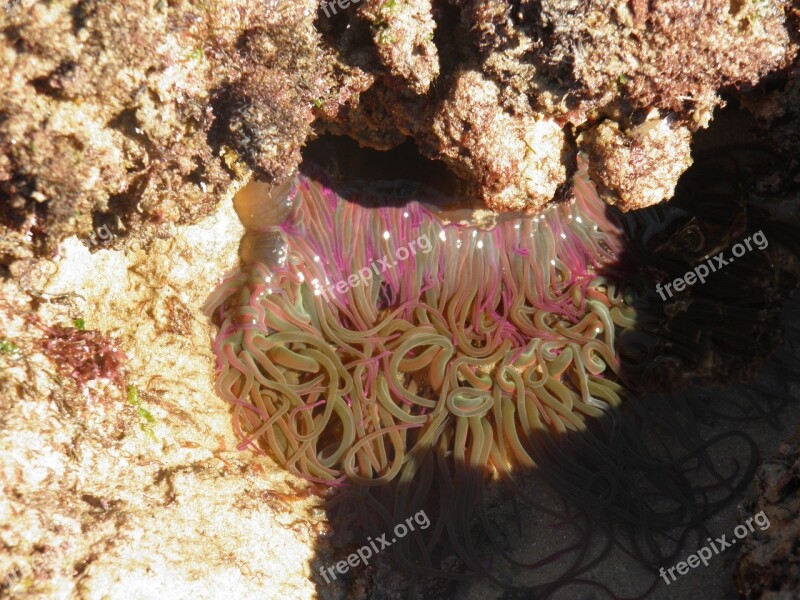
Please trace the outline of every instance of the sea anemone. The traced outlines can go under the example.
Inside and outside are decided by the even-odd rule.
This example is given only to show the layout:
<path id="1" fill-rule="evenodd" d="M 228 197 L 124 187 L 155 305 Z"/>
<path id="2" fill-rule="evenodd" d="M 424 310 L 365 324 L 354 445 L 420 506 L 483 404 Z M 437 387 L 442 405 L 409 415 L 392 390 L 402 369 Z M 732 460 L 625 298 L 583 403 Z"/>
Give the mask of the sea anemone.
<path id="1" fill-rule="evenodd" d="M 250 189 L 237 197 L 237 209 L 247 229 L 239 251 L 244 267 L 223 282 L 206 307 L 221 329 L 214 346 L 221 363 L 216 391 L 235 406 L 235 421 L 244 445 L 263 442 L 285 469 L 314 481 L 377 485 L 414 476 L 420 457 L 441 444 L 467 465 L 488 464 L 505 471 L 511 464 L 536 465 L 528 448 L 532 440 L 546 432 L 584 431 L 586 422 L 621 404 L 624 393 L 618 382 L 619 363 L 614 350 L 615 327 L 631 326 L 634 321 L 618 286 L 599 273 L 616 258 L 619 231 L 586 179 L 585 169 L 576 176 L 575 202 L 559 204 L 540 216 L 511 218 L 486 229 L 447 223 L 421 202 L 371 208 L 343 199 L 322 184 L 304 177 L 266 198 Z"/>
<path id="2" fill-rule="evenodd" d="M 626 229 L 649 228 L 647 216 L 626 222 L 599 199 L 581 161 L 573 182 L 572 198 L 536 215 L 509 215 L 478 224 L 461 213 L 442 210 L 434 194 L 417 186 L 410 202 L 407 193 L 361 186 L 356 193 L 341 195 L 321 178 L 299 175 L 274 189 L 259 183 L 247 185 L 235 198 L 235 208 L 246 230 L 239 249 L 242 266 L 224 280 L 207 301 L 206 313 L 220 329 L 213 346 L 218 359 L 217 393 L 233 405 L 234 426 L 244 448 L 265 451 L 291 473 L 337 489 L 336 502 L 368 508 L 371 515 L 344 513 L 341 523 L 359 517 L 369 532 L 400 521 L 423 506 L 438 505 L 439 520 L 424 541 L 419 531 L 394 546 L 395 556 L 409 571 L 442 576 L 430 553 L 444 537 L 470 571 L 494 576 L 478 556 L 470 529 L 487 475 L 493 472 L 529 503 L 549 514 L 558 514 L 528 497 L 515 474 L 531 468 L 578 508 L 624 526 L 634 552 L 647 553 L 651 565 L 666 558 L 654 536 L 672 529 L 696 527 L 737 493 L 752 474 L 754 450 L 747 437 L 734 432 L 706 440 L 657 402 L 648 410 L 638 395 L 639 382 L 674 361 L 684 371 L 709 359 L 688 336 L 673 335 L 668 328 L 675 321 L 646 315 L 624 279 L 637 271 L 625 257 Z M 710 445 L 733 438 L 744 439 L 750 460 L 725 475 L 708 466 Z M 674 432 L 686 452 L 657 457 L 639 435 L 643 420 Z M 576 553 L 575 561 L 540 591 L 576 577 L 591 564 L 585 539 L 554 554 Z M 686 467 L 693 459 L 704 463 L 710 476 L 691 484 Z M 483 516 L 483 530 L 495 541 Z"/>

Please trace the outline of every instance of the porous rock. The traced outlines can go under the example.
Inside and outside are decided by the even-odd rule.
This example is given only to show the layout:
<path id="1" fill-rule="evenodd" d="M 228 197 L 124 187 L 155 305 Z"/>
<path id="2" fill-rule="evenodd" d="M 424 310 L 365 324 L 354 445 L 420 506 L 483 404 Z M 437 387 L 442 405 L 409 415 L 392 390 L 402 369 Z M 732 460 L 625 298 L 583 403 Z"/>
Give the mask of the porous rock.
<path id="1" fill-rule="evenodd" d="M 741 508 L 740 522 L 744 523 L 747 519 L 763 511 L 769 522 L 769 527 L 758 528 L 743 540 L 740 557 L 734 575 L 740 597 L 749 599 L 776 600 L 795 598 L 800 587 L 800 496 L 800 430 L 794 436 L 781 444 L 777 454 L 759 467 L 753 486 L 755 494 Z"/>

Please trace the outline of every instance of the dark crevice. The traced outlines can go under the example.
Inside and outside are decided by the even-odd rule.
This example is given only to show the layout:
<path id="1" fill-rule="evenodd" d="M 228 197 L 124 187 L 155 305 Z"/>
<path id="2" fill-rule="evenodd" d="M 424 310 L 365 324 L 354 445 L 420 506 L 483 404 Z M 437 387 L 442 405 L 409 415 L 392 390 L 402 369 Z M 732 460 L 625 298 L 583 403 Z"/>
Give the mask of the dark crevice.
<path id="1" fill-rule="evenodd" d="M 147 176 L 143 175 L 136 178 L 133 182 L 124 192 L 109 196 L 107 212 L 94 212 L 92 219 L 92 225 L 95 232 L 104 227 L 115 237 L 125 236 L 127 232 L 120 228 L 119 222 L 127 223 L 130 230 L 130 225 L 140 220 L 137 206 L 147 182 Z"/>
<path id="2" fill-rule="evenodd" d="M 202 183 L 206 182 L 205 176 L 206 172 L 205 166 L 201 163 L 197 164 L 198 161 L 194 161 L 197 165 L 186 177 L 187 180 L 197 186 L 200 187 Z"/>
<path id="3" fill-rule="evenodd" d="M 208 132 L 207 141 L 214 155 L 220 156 L 224 145 L 230 147 L 236 151 L 240 160 L 256 173 L 261 171 L 252 153 L 251 145 L 242 142 L 242 140 L 255 139 L 255 134 L 245 120 L 238 131 L 231 131 L 233 123 L 246 109 L 248 105 L 248 100 L 238 93 L 235 85 L 227 84 L 212 91 L 211 95 L 212 99 L 211 104 L 214 118 Z M 236 173 L 224 160 L 219 163 L 225 171 L 232 177 L 237 177 Z"/>
<path id="4" fill-rule="evenodd" d="M 463 34 L 461 30 L 461 17 L 459 8 L 441 0 L 434 0 L 432 14 L 434 21 L 436 25 L 433 42 L 437 49 L 441 74 L 456 74 L 459 70 L 459 64 L 464 60 L 458 50 L 461 46 L 458 42 L 459 36 Z"/>
<path id="5" fill-rule="evenodd" d="M 72 28 L 73 34 L 77 35 L 86 26 L 86 22 L 95 14 L 96 10 L 94 3 L 88 0 L 82 0 L 72 7 L 71 7 L 70 12 L 72 20 Z"/>
<path id="6" fill-rule="evenodd" d="M 77 63 L 71 60 L 64 60 L 54 69 L 47 75 L 35 78 L 30 82 L 36 91 L 41 94 L 57 100 L 64 98 L 64 78 L 68 76 L 76 67 Z"/>
<path id="7" fill-rule="evenodd" d="M 0 224 L 14 230 L 19 230 L 25 223 L 28 215 L 33 211 L 35 202 L 31 199 L 31 195 L 36 188 L 33 178 L 17 173 L 10 181 L 0 182 L 0 197 L 4 197 L 3 208 L 0 212 Z"/>
<path id="8" fill-rule="evenodd" d="M 38 93 L 55 99 L 58 99 L 60 91 L 53 86 L 51 76 L 47 75 L 32 79 L 30 83 Z"/>
<path id="9" fill-rule="evenodd" d="M 143 131 L 140 126 L 135 109 L 129 108 L 118 113 L 114 118 L 109 121 L 108 126 L 118 131 L 143 146 L 148 154 L 152 155 L 156 150 L 154 145 L 149 138 Z"/>
<path id="10" fill-rule="evenodd" d="M 467 195 L 468 183 L 452 173 L 443 162 L 428 159 L 421 155 L 415 142 L 410 139 L 389 151 L 379 151 L 362 147 L 355 141 L 345 136 L 324 135 L 305 146 L 300 171 L 306 175 L 315 178 L 324 177 L 326 183 L 342 196 L 356 200 L 357 191 L 370 191 L 379 195 L 392 196 L 399 200 L 405 195 L 409 201 L 414 194 L 426 188 L 426 200 L 435 202 L 444 199 L 477 200 Z"/>
<path id="11" fill-rule="evenodd" d="M 48 219 L 50 211 L 50 202 L 33 202 L 33 209 L 36 216 L 34 223 L 30 230 L 32 240 L 32 244 L 35 253 L 41 255 L 46 252 L 49 232 L 49 224 Z"/>

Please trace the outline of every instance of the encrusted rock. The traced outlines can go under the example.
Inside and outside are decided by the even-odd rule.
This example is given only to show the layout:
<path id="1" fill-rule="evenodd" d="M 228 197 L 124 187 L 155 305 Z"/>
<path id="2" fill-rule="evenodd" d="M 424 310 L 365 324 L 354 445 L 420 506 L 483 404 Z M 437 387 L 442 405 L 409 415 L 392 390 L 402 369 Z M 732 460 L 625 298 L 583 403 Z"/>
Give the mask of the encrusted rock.
<path id="1" fill-rule="evenodd" d="M 419 94 L 426 93 L 439 74 L 438 50 L 433 42 L 435 26 L 432 14 L 431 0 L 371 0 L 364 3 L 361 13 L 372 25 L 372 36 L 381 62 L 388 70 L 390 74 L 403 80 L 408 88 Z"/>
<path id="2" fill-rule="evenodd" d="M 796 598 L 800 585 L 800 493 L 800 430 L 794 437 L 781 445 L 777 455 L 759 467 L 754 484 L 756 497 L 744 507 L 740 521 L 763 510 L 770 523 L 768 528 L 753 533 L 743 541 L 740 558 L 735 573 L 736 584 L 741 597 L 749 599 L 776 600 Z"/>
<path id="3" fill-rule="evenodd" d="M 562 155 L 566 150 L 564 134 L 557 124 L 541 115 L 535 115 L 523 102 L 507 110 L 503 107 L 500 90 L 494 82 L 486 79 L 477 71 L 467 71 L 457 76 L 451 94 L 442 103 L 434 118 L 433 129 L 441 154 L 454 170 L 466 178 L 472 173 L 488 206 L 497 210 L 523 210 L 541 207 L 553 197 L 558 186 L 566 180 L 566 169 L 562 161 Z"/>
<path id="4" fill-rule="evenodd" d="M 708 125 L 722 87 L 754 85 L 767 73 L 787 67 L 797 53 L 795 9 L 782 0 L 688 3 L 678 0 L 619 2 L 468 0 L 434 3 L 430 0 L 364 0 L 339 4 L 334 14 L 313 0 L 232 1 L 213 7 L 204 3 L 131 1 L 123 5 L 92 0 L 51 3 L 15 0 L 0 12 L 0 77 L 5 83 L 0 105 L 0 190 L 5 202 L 0 224 L 0 264 L 55 252 L 58 241 L 73 233 L 85 240 L 103 225 L 119 240 L 132 234 L 152 237 L 163 222 L 189 223 L 209 213 L 225 188 L 254 174 L 270 182 L 296 169 L 301 149 L 315 129 L 347 135 L 368 146 L 386 150 L 411 137 L 425 156 L 448 163 L 495 210 L 537 209 L 549 201 L 574 169 L 573 129 L 612 128 L 611 119 L 627 132 L 627 120 L 636 110 L 658 109 L 689 130 Z M 680 160 L 669 174 L 637 167 L 646 197 L 621 186 L 626 151 L 605 152 L 605 165 L 592 171 L 611 202 L 626 209 L 646 205 L 668 195 Z M 456 131 L 457 123 L 475 125 L 467 136 Z"/>
<path id="5" fill-rule="evenodd" d="M 271 0 L 255 4 L 239 0 L 212 7 L 205 3 L 132 1 L 123 4 L 89 0 L 49 3 L 20 0 L 0 11 L 0 78 L 4 92 L 0 98 L 0 196 L 4 205 L 0 219 L 0 263 L 33 255 L 54 254 L 58 241 L 73 233 L 85 240 L 104 224 L 120 239 L 138 230 L 149 236 L 163 222 L 188 223 L 208 214 L 235 178 L 240 160 L 266 178 L 281 177 L 295 166 L 313 119 L 313 98 L 322 94 L 315 86 L 322 66 L 313 22 L 313 0 Z M 217 102 L 233 89 L 237 102 L 227 113 Z"/>
<path id="6" fill-rule="evenodd" d="M 375 84 L 355 103 L 334 115 L 326 106 L 321 129 L 351 135 L 365 145 L 384 150 L 393 138 L 398 145 L 406 135 L 416 140 L 421 152 L 430 158 L 444 161 L 474 186 L 477 195 L 495 210 L 535 209 L 552 198 L 562 171 L 549 160 L 535 161 L 540 171 L 532 177 L 529 162 L 519 157 L 511 140 L 530 129 L 530 120 L 557 123 L 566 136 L 549 136 L 555 146 L 543 150 L 548 157 L 559 155 L 566 176 L 570 176 L 575 155 L 561 146 L 577 126 L 590 138 L 594 127 L 609 127 L 608 118 L 627 132 L 631 115 L 654 108 L 674 122 L 672 133 L 647 134 L 638 146 L 640 164 L 632 170 L 619 162 L 638 158 L 623 151 L 604 152 L 604 167 L 594 166 L 592 175 L 605 189 L 606 199 L 626 210 L 651 204 L 671 195 L 676 179 L 689 163 L 686 159 L 687 134 L 707 125 L 721 100 L 717 92 L 724 87 L 753 85 L 771 71 L 788 67 L 797 50 L 794 22 L 785 15 L 791 8 L 781 0 L 730 3 L 726 0 L 688 5 L 683 1 L 585 3 L 577 0 L 527 1 L 512 5 L 504 0 L 460 0 L 431 8 L 440 74 L 427 89 L 429 67 L 417 63 L 425 83 L 405 75 L 392 65 L 407 65 L 394 52 L 421 38 L 404 29 L 402 35 L 388 36 L 386 15 L 397 12 L 394 1 L 372 1 L 357 10 L 340 11 L 338 24 L 321 19 L 325 42 L 343 66 L 375 76 Z M 443 117 L 466 123 L 479 112 L 483 123 L 508 126 L 504 136 L 489 126 L 462 136 L 441 126 Z M 423 4 L 410 2 L 407 10 L 417 16 L 424 31 L 432 20 L 422 17 Z M 490 161 L 480 155 L 480 149 L 510 150 L 510 155 Z M 679 159 L 664 170 L 650 168 L 659 156 Z M 475 85 L 473 106 L 466 109 L 465 80 Z M 658 144 L 669 136 L 679 145 L 673 153 Z M 364 54 L 364 37 L 369 32 L 376 51 Z M 623 185 L 619 178 L 633 175 L 641 181 L 636 185 Z M 487 97 L 494 98 L 494 119 L 483 105 Z M 502 172 L 510 163 L 520 167 L 513 172 Z"/>
<path id="7" fill-rule="evenodd" d="M 147 252 L 130 239 L 124 249 L 91 252 L 75 238 L 63 242 L 58 260 L 42 260 L 23 281 L 0 281 L 0 598 L 191 598 L 264 597 L 309 598 L 315 593 L 310 571 L 315 560 L 332 561 L 321 500 L 307 492 L 307 486 L 264 456 L 238 449 L 228 406 L 213 393 L 212 327 L 196 316 L 220 273 L 230 266 L 241 231 L 229 197 L 219 210 L 196 225 L 172 227 L 168 237 L 151 241 Z M 26 295 L 21 285 L 37 290 Z"/>
<path id="8" fill-rule="evenodd" d="M 580 140 L 581 147 L 589 154 L 590 175 L 597 184 L 598 191 L 607 202 L 627 210 L 646 207 L 671 198 L 679 177 L 692 164 L 690 144 L 692 135 L 685 126 L 671 126 L 668 119 L 659 119 L 657 115 L 623 133 L 616 122 L 605 121 L 582 136 Z"/>

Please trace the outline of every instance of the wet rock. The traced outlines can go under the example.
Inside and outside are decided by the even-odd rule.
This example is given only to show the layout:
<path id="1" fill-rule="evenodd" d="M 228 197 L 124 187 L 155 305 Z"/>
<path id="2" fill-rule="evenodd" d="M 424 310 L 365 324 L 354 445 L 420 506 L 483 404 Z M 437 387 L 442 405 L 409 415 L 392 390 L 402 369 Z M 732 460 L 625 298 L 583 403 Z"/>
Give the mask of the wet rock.
<path id="1" fill-rule="evenodd" d="M 407 88 L 418 94 L 426 93 L 434 80 L 438 77 L 440 69 L 437 48 L 433 42 L 436 25 L 433 18 L 431 0 L 383 0 L 379 2 L 366 2 L 360 10 L 361 16 L 370 22 L 372 30 L 372 37 L 380 61 L 390 75 L 401 79 Z"/>
<path id="2" fill-rule="evenodd" d="M 281 177 L 299 158 L 298 150 L 310 131 L 312 98 L 319 93 L 301 77 L 314 78 L 319 61 L 310 1 L 233 2 L 218 6 L 207 3 L 131 1 L 123 5 L 91 0 L 49 3 L 20 0 L 0 12 L 0 77 L 4 81 L 0 109 L 0 262 L 7 264 L 18 258 L 54 255 L 59 241 L 74 233 L 84 240 L 105 224 L 118 240 L 136 232 L 151 237 L 164 222 L 189 223 L 209 214 L 231 182 L 247 175 L 236 166 L 242 162 L 265 178 Z M 222 111 L 217 101 L 231 90 L 236 110 Z"/>
<path id="3" fill-rule="evenodd" d="M 589 155 L 590 175 L 597 184 L 598 191 L 609 204 L 617 205 L 626 210 L 646 207 L 671 198 L 679 178 L 692 163 L 690 145 L 692 133 L 684 126 L 671 127 L 669 119 L 662 119 L 656 114 L 640 125 L 623 132 L 615 122 L 604 122 L 580 137 L 581 148 Z"/>
<path id="4" fill-rule="evenodd" d="M 543 115 L 534 113 L 522 101 L 508 109 L 503 107 L 499 87 L 476 71 L 468 71 L 457 76 L 451 95 L 444 100 L 434 117 L 433 132 L 444 160 L 458 173 L 467 178 L 472 175 L 486 204 L 496 210 L 523 210 L 540 208 L 553 198 L 556 190 L 566 179 L 566 168 L 562 161 L 562 155 L 567 149 L 563 132 L 557 124 Z"/>
<path id="5" fill-rule="evenodd" d="M 778 0 L 686 4 L 680 1 L 583 3 L 572 0 L 525 1 L 513 6 L 504 1 L 368 0 L 317 5 L 314 1 L 271 0 L 257 5 L 239 0 L 221 5 L 136 0 L 121 6 L 90 0 L 50 3 L 16 0 L 1 10 L 0 73 L 7 89 L 0 102 L 0 188 L 5 201 L 0 222 L 0 263 L 55 253 L 58 242 L 73 233 L 84 239 L 105 225 L 114 235 L 113 244 L 130 235 L 153 236 L 164 222 L 189 223 L 210 213 L 226 186 L 254 175 L 268 181 L 281 179 L 296 168 L 303 145 L 316 131 L 342 133 L 376 149 L 388 149 L 412 137 L 426 157 L 446 162 L 495 210 L 539 209 L 573 171 L 574 149 L 564 147 L 574 133 L 599 127 L 604 166 L 593 170 L 611 202 L 626 209 L 649 204 L 668 194 L 682 159 L 669 174 L 638 167 L 635 176 L 654 179 L 637 189 L 621 186 L 627 152 L 612 148 L 608 118 L 627 131 L 626 119 L 637 110 L 671 111 L 677 123 L 690 130 L 708 125 L 723 86 L 753 86 L 768 72 L 786 67 L 797 53 L 795 10 Z M 661 155 L 644 141 L 651 162 Z M 457 126 L 471 125 L 470 135 L 459 135 Z"/>
<path id="6" fill-rule="evenodd" d="M 780 446 L 777 455 L 763 464 L 758 470 L 754 484 L 755 497 L 745 504 L 740 513 L 740 522 L 744 522 L 746 518 L 763 511 L 769 520 L 769 527 L 761 531 L 757 529 L 744 540 L 735 573 L 736 584 L 741 598 L 773 600 L 796 597 L 800 584 L 800 497 L 800 431 Z"/>
<path id="7" fill-rule="evenodd" d="M 425 49 L 416 65 L 419 76 L 410 78 L 401 68 L 411 63 L 396 58 L 415 36 L 407 29 L 414 20 L 404 18 L 402 35 L 376 35 L 388 28 L 387 16 L 395 11 L 393 0 L 365 1 L 358 10 L 342 10 L 334 19 L 319 18 L 324 44 L 333 50 L 340 64 L 376 78 L 369 90 L 336 114 L 327 106 L 319 124 L 323 131 L 349 134 L 365 145 L 381 149 L 411 136 L 427 158 L 444 161 L 472 185 L 477 196 L 495 210 L 536 209 L 553 198 L 558 183 L 573 173 L 574 152 L 563 152 L 564 139 L 581 132 L 600 142 L 596 154 L 605 164 L 592 170 L 610 202 L 626 210 L 651 204 L 670 196 L 676 179 L 687 166 L 687 135 L 708 125 L 716 107 L 721 106 L 720 89 L 754 85 L 770 72 L 787 68 L 797 52 L 796 29 L 789 6 L 781 2 L 715 2 L 687 5 L 681 1 L 584 3 L 576 0 L 510 3 L 499 0 L 460 0 L 431 8 L 440 74 L 428 88 L 434 53 Z M 632 114 L 654 111 L 671 116 L 673 131 L 645 135 L 632 155 L 611 141 L 608 119 L 627 132 Z M 557 123 L 563 134 L 550 136 L 541 152 L 550 158 L 536 163 L 537 174 L 531 178 L 531 165 L 510 146 L 533 121 Z M 468 136 L 457 135 L 456 125 L 481 111 L 485 125 L 510 125 L 502 134 L 489 126 L 473 129 Z M 411 2 L 407 13 L 419 16 L 419 31 L 428 33 L 431 20 L 420 16 L 428 6 Z M 478 157 L 477 149 L 510 150 L 510 155 L 491 161 Z M 656 160 L 677 157 L 667 170 L 652 168 Z M 669 138 L 679 144 L 673 153 L 662 145 Z M 454 120 L 450 132 L 442 126 L 443 116 Z M 497 118 L 489 118 L 486 103 L 492 101 Z M 652 180 L 623 185 L 631 176 Z M 620 161 L 640 160 L 633 170 Z M 471 109 L 465 97 L 465 86 L 473 96 Z M 560 155 L 561 166 L 552 165 L 552 157 Z"/>

